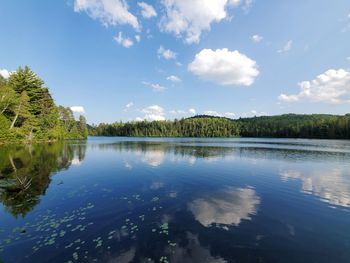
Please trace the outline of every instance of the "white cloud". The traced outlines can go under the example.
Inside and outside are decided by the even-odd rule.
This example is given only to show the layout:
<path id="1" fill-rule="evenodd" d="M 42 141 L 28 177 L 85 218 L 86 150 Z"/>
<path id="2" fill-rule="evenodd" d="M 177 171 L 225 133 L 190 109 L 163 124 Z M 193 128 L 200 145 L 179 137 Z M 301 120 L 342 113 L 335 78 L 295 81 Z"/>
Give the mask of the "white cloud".
<path id="1" fill-rule="evenodd" d="M 254 2 L 254 0 L 245 0 L 244 2 L 243 9 L 246 13 L 249 12 Z"/>
<path id="2" fill-rule="evenodd" d="M 255 43 L 258 43 L 262 41 L 263 39 L 263 37 L 259 35 L 256 34 L 256 35 L 251 36 L 251 40 Z"/>
<path id="3" fill-rule="evenodd" d="M 174 34 L 178 37 L 183 37 L 188 44 L 200 42 L 202 31 L 210 31 L 212 22 L 217 23 L 228 18 L 227 8 L 231 6 L 237 6 L 243 1 L 239 0 L 193 0 L 189 1 L 179 0 L 162 0 L 162 3 L 165 9 L 165 15 L 161 18 L 160 25 L 160 30 Z M 249 0 L 245 2 L 250 2 Z"/>
<path id="4" fill-rule="evenodd" d="M 141 36 L 139 35 L 135 35 L 135 38 L 137 42 L 140 42 L 141 40 Z"/>
<path id="5" fill-rule="evenodd" d="M 85 110 L 83 106 L 72 106 L 69 108 L 73 111 L 71 112 L 82 114 L 86 113 L 85 112 Z"/>
<path id="6" fill-rule="evenodd" d="M 129 102 L 129 103 L 125 105 L 124 111 L 126 112 L 135 105 L 134 104 L 133 102 Z"/>
<path id="7" fill-rule="evenodd" d="M 139 30 L 140 26 L 137 18 L 133 14 L 129 12 L 129 8 L 125 0 L 74 0 L 74 12 L 80 12 L 84 11 L 92 18 L 100 21 L 103 25 L 107 26 L 111 25 L 114 26 L 120 24 L 127 24 L 132 26 L 135 30 Z"/>
<path id="8" fill-rule="evenodd" d="M 203 114 L 206 115 L 218 117 L 222 117 L 233 118 L 237 115 L 235 113 L 229 112 L 221 113 L 216 111 L 210 110 L 206 110 L 208 111 L 204 111 Z"/>
<path id="9" fill-rule="evenodd" d="M 262 116 L 266 116 L 270 115 L 266 112 L 259 112 L 256 110 L 252 110 L 248 112 L 245 112 L 241 113 L 240 117 L 245 118 L 256 117 Z"/>
<path id="10" fill-rule="evenodd" d="M 253 84 L 259 73 L 258 67 L 256 62 L 245 55 L 236 50 L 231 52 L 227 48 L 214 50 L 208 49 L 204 49 L 196 55 L 194 60 L 188 66 L 189 71 L 203 79 L 212 81 L 222 85 L 249 86 Z"/>
<path id="11" fill-rule="evenodd" d="M 135 104 L 133 102 L 129 102 L 126 106 L 126 108 L 130 108 Z"/>
<path id="12" fill-rule="evenodd" d="M 138 2 L 138 6 L 142 9 L 141 12 L 141 13 L 144 18 L 149 18 L 156 17 L 157 15 L 156 11 L 155 10 L 152 5 L 150 5 L 144 2 Z"/>
<path id="13" fill-rule="evenodd" d="M 343 69 L 335 70 L 336 69 L 331 69 L 318 76 L 314 80 L 308 81 L 303 81 L 298 84 L 301 90 L 298 94 L 290 95 L 282 94 L 278 97 L 280 101 L 291 102 L 296 102 L 301 100 L 305 100 L 315 102 L 322 102 L 335 104 L 346 103 L 350 103 L 350 72 Z"/>
<path id="14" fill-rule="evenodd" d="M 291 40 L 289 40 L 282 49 L 281 49 L 276 52 L 281 53 L 282 53 L 290 51 L 292 47 L 293 41 Z"/>
<path id="15" fill-rule="evenodd" d="M 196 113 L 196 110 L 194 108 L 190 108 L 192 109 L 189 109 L 189 113 L 193 115 L 197 114 Z"/>
<path id="16" fill-rule="evenodd" d="M 114 37 L 114 40 L 119 44 L 126 48 L 131 48 L 129 47 L 133 46 L 134 42 L 129 38 L 124 38 L 122 34 L 122 32 L 118 32 L 120 33 L 118 35 Z"/>
<path id="17" fill-rule="evenodd" d="M 172 59 L 176 59 L 177 54 L 169 49 L 166 49 L 162 46 L 161 45 L 157 51 L 158 56 L 161 57 L 162 57 L 168 60 Z"/>
<path id="18" fill-rule="evenodd" d="M 181 79 L 178 77 L 174 75 L 170 75 L 172 76 L 168 76 L 167 79 L 168 80 L 174 82 L 178 82 L 176 83 L 181 82 Z"/>
<path id="19" fill-rule="evenodd" d="M 147 107 L 140 110 L 140 112 L 145 114 L 143 118 L 139 117 L 135 120 L 141 120 L 156 121 L 160 121 L 165 120 L 165 112 L 163 108 L 158 105 L 153 105 L 148 107 Z"/>
<path id="20" fill-rule="evenodd" d="M 11 72 L 7 71 L 9 70 L 4 69 L 0 69 L 0 74 L 3 78 L 8 79 L 10 76 Z"/>
<path id="21" fill-rule="evenodd" d="M 234 113 L 230 112 L 226 112 L 225 111 L 224 116 L 229 118 L 233 118 L 237 115 Z"/>
<path id="22" fill-rule="evenodd" d="M 196 110 L 193 108 L 189 109 L 187 111 L 185 110 L 171 110 L 170 113 L 174 115 L 184 115 L 188 114 L 190 115 L 194 115 L 196 114 Z"/>
<path id="23" fill-rule="evenodd" d="M 203 114 L 206 115 L 220 117 L 222 117 L 222 114 L 216 111 L 210 110 L 206 110 L 208 111 L 204 111 Z"/>
<path id="24" fill-rule="evenodd" d="M 166 90 L 166 87 L 163 86 L 157 83 L 151 83 L 143 81 L 142 84 L 147 86 L 151 88 L 153 88 L 151 89 L 155 92 L 162 92 Z"/>

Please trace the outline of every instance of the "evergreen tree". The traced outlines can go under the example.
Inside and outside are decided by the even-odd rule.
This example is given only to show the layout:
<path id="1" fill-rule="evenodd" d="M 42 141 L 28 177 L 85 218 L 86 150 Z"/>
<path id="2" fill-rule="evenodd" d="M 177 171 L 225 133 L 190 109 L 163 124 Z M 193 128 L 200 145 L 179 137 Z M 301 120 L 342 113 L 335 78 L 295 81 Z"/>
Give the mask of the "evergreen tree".
<path id="1" fill-rule="evenodd" d="M 73 139 L 84 139 L 87 137 L 86 130 L 86 120 L 84 119 L 77 123 L 74 118 L 72 111 L 68 108 L 61 107 L 57 107 L 54 102 L 48 89 L 44 85 L 44 81 L 39 78 L 29 67 L 20 68 L 11 74 L 7 80 L 0 76 L 0 143 L 5 142 L 10 142 L 40 140 L 46 141 L 51 140 L 56 140 L 68 138 Z"/>

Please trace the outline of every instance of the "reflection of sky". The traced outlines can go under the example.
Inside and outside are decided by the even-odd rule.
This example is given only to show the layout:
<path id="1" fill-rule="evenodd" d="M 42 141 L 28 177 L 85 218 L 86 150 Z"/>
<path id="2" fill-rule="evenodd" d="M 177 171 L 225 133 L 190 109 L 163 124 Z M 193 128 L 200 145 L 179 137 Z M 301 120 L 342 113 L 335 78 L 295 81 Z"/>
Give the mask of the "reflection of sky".
<path id="1" fill-rule="evenodd" d="M 134 259 L 136 250 L 135 248 L 131 248 L 131 249 L 123 253 L 122 253 L 118 256 L 116 258 L 110 259 L 106 262 L 111 263 L 117 262 L 115 263 L 128 263 L 132 261 Z"/>
<path id="2" fill-rule="evenodd" d="M 330 169 L 328 170 L 324 170 L 308 172 L 303 172 L 295 170 L 290 170 L 282 171 L 280 175 L 284 181 L 292 179 L 300 179 L 302 182 L 302 191 L 309 194 L 313 194 L 319 197 L 323 201 L 333 205 L 336 205 L 346 207 L 350 207 L 350 178 L 345 176 L 344 172 L 339 169 Z"/>
<path id="3" fill-rule="evenodd" d="M 238 226 L 243 219 L 250 219 L 250 216 L 256 214 L 258 205 L 260 204 L 260 198 L 256 194 L 255 190 L 248 188 L 227 188 L 221 192 L 211 193 L 207 196 L 200 198 L 194 200 L 188 204 L 188 208 L 193 214 L 196 220 L 200 222 L 204 226 L 208 227 L 214 224 L 233 225 Z"/>
<path id="4" fill-rule="evenodd" d="M 145 152 L 143 157 L 143 161 L 151 166 L 156 167 L 160 166 L 163 162 L 165 158 L 165 154 L 164 150 L 150 150 Z"/>
<path id="5" fill-rule="evenodd" d="M 197 236 L 193 234 L 188 232 L 187 235 L 188 243 L 186 247 L 177 246 L 174 248 L 168 248 L 172 253 L 169 261 L 173 263 L 189 263 L 194 262 L 221 263 L 228 262 L 220 257 L 215 257 L 211 255 L 209 248 L 203 247 L 200 243 Z"/>
<path id="6" fill-rule="evenodd" d="M 77 166 L 81 165 L 81 162 L 79 158 L 78 157 L 74 157 L 71 162 L 72 165 L 76 165 Z"/>

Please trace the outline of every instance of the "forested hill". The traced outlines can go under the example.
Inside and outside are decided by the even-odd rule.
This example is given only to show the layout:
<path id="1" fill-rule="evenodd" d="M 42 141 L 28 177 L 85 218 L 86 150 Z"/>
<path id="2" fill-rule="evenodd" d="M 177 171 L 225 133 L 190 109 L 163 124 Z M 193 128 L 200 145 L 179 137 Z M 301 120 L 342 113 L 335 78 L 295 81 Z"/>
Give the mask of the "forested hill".
<path id="1" fill-rule="evenodd" d="M 85 117 L 80 115 L 79 122 L 75 120 L 71 109 L 56 105 L 47 87 L 45 87 L 44 82 L 31 70 L 27 67 L 23 67 L 12 73 L 8 79 L 3 78 L 0 74 L 0 143 L 38 141 L 48 141 L 66 139 L 83 139 L 87 138 L 87 129 Z"/>
<path id="2" fill-rule="evenodd" d="M 111 124 L 100 124 L 97 126 L 92 126 L 89 130 L 89 134 L 97 136 L 143 136 L 166 137 L 258 137 L 291 138 L 309 138 L 332 139 L 350 139 L 350 114 L 343 116 L 318 114 L 308 115 L 286 114 L 287 115 L 257 117 L 236 119 L 236 120 L 225 118 L 202 115 L 180 120 L 168 121 L 160 121 L 146 122 L 148 121 L 122 123 L 118 122 Z"/>

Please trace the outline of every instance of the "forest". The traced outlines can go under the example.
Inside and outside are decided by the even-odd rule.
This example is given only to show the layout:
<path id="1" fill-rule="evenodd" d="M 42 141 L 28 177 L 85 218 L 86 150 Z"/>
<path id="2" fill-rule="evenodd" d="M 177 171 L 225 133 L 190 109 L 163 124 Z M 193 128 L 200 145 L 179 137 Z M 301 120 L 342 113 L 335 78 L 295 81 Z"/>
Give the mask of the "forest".
<path id="1" fill-rule="evenodd" d="M 0 75 L 0 143 L 17 142 L 52 141 L 67 139 L 86 139 L 88 134 L 85 116 L 80 116 L 79 120 L 75 120 L 74 115 L 70 108 L 56 105 L 50 93 L 43 80 L 38 77 L 28 66 L 23 68 L 19 68 L 6 79 Z"/>
<path id="2" fill-rule="evenodd" d="M 350 114 L 342 115 L 310 114 L 311 115 L 293 114 L 287 114 L 276 116 L 268 116 L 234 119 L 201 115 L 189 118 L 171 121 L 156 121 L 150 122 L 146 121 L 134 122 L 118 122 L 110 124 L 100 124 L 89 127 L 89 131 L 90 135 L 99 136 L 131 136 L 172 137 L 259 137 L 282 138 L 307 138 L 330 139 L 350 139 Z"/>

